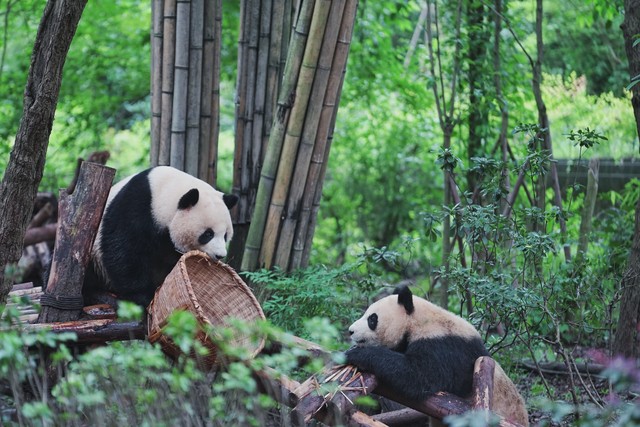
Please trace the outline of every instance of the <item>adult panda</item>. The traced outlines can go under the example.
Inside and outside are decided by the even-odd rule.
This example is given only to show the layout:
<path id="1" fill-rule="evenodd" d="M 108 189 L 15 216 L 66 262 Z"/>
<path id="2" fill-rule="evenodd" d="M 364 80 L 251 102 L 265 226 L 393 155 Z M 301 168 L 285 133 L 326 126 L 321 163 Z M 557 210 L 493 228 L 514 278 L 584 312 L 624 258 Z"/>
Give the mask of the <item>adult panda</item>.
<path id="1" fill-rule="evenodd" d="M 474 364 L 479 357 L 489 355 L 479 333 L 470 323 L 458 316 L 412 294 L 407 286 L 395 288 L 394 294 L 381 299 L 368 307 L 363 316 L 350 326 L 349 332 L 355 346 L 346 352 L 346 362 L 368 372 L 373 373 L 380 382 L 396 393 L 411 400 L 419 401 L 436 392 L 443 391 L 465 398 L 471 395 Z M 494 409 L 496 413 L 513 422 L 528 426 L 528 416 L 524 402 L 515 386 L 497 363 L 494 375 Z"/>
<path id="2" fill-rule="evenodd" d="M 128 177 L 113 186 L 109 194 L 100 226 L 94 243 L 91 262 L 84 277 L 83 293 L 86 302 L 97 302 L 107 293 L 112 293 L 119 299 L 129 300 L 146 307 L 151 301 L 155 292 L 178 261 L 182 253 L 197 249 L 216 259 L 224 258 L 227 253 L 226 245 L 234 233 L 229 210 L 237 203 L 237 196 L 221 193 L 205 182 L 177 169 L 167 166 L 157 166 Z"/>

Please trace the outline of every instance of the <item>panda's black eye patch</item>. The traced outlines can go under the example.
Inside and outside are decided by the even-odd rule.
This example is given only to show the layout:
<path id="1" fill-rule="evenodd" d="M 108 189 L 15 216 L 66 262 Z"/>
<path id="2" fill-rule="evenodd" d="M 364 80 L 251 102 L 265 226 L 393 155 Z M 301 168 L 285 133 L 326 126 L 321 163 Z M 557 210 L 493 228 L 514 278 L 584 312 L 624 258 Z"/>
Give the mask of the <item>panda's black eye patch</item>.
<path id="1" fill-rule="evenodd" d="M 201 245 L 205 245 L 206 244 L 213 239 L 214 235 L 215 235 L 212 229 L 208 228 L 206 231 L 201 234 L 198 240 L 198 241 Z"/>
<path id="2" fill-rule="evenodd" d="M 378 318 L 377 314 L 373 313 L 367 318 L 368 326 L 372 331 L 376 330 L 378 322 Z"/>

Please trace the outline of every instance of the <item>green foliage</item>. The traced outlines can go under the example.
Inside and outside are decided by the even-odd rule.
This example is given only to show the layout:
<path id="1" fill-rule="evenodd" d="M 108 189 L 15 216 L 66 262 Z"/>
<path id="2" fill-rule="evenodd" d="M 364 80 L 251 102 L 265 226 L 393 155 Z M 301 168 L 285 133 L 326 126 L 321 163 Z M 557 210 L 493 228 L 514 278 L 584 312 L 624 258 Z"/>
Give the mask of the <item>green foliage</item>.
<path id="1" fill-rule="evenodd" d="M 609 139 L 588 127 L 584 129 L 580 129 L 576 132 L 571 130 L 567 137 L 570 141 L 574 142 L 574 145 L 576 145 L 583 149 L 587 148 L 591 148 L 596 145 L 600 143 L 600 141 L 605 141 Z"/>
<path id="2" fill-rule="evenodd" d="M 144 341 L 114 342 L 90 349 L 73 358 L 64 343 L 74 338 L 74 334 L 59 334 L 44 330 L 33 330 L 16 325 L 17 310 L 8 306 L 0 326 L 0 339 L 3 343 L 0 353 L 0 385 L 8 385 L 10 394 L 0 399 L 0 422 L 4 425 L 44 426 L 51 425 L 79 426 L 86 425 L 123 425 L 162 426 L 185 425 L 202 426 L 245 425 L 262 426 L 278 404 L 272 398 L 259 392 L 255 372 L 269 368 L 286 375 L 293 376 L 300 372 L 300 359 L 310 359 L 307 351 L 295 345 L 291 337 L 267 322 L 249 323 L 230 321 L 228 326 L 203 326 L 216 343 L 221 364 L 216 371 L 204 371 L 198 368 L 195 359 L 184 355 L 172 362 L 158 346 Z M 203 345 L 194 338 L 199 328 L 193 314 L 180 310 L 168 319 L 166 332 L 188 355 L 194 349 L 201 352 Z M 321 344 L 336 342 L 339 331 L 325 319 L 313 319 L 308 322 L 306 334 Z M 278 353 L 255 357 L 241 345 L 229 345 L 239 335 L 250 338 L 247 342 L 254 350 L 257 340 L 276 341 L 284 348 Z M 327 361 L 314 358 L 304 372 L 318 372 Z M 48 394 L 48 373 L 53 369 L 59 378 Z M 45 372 L 44 354 L 40 349 L 56 349 L 49 357 L 50 368 Z M 125 303 L 120 313 L 135 311 Z M 19 420 L 17 425 L 11 419 L 11 414 Z"/>
<path id="3" fill-rule="evenodd" d="M 311 338 L 304 335 L 305 330 L 304 326 L 306 321 L 315 317 L 325 317 L 341 324 L 345 324 L 356 317 L 359 308 L 353 306 L 353 282 L 350 277 L 350 267 L 331 269 L 321 266 L 316 266 L 289 274 L 277 269 L 243 273 L 255 285 L 264 289 L 268 295 L 262 305 L 266 316 L 276 325 L 294 334 L 307 338 Z"/>

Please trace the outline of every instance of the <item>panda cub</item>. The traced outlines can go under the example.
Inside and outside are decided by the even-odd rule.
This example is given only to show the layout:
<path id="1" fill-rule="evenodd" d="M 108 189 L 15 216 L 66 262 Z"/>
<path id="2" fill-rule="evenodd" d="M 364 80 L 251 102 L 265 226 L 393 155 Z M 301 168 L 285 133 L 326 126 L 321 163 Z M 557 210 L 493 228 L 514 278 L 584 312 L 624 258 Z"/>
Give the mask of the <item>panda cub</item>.
<path id="1" fill-rule="evenodd" d="M 479 357 L 489 355 L 477 330 L 464 319 L 421 298 L 413 296 L 409 287 L 397 287 L 393 294 L 372 304 L 361 317 L 350 326 L 349 332 L 355 346 L 346 352 L 346 362 L 368 372 L 373 373 L 380 382 L 396 393 L 410 400 L 419 401 L 436 392 L 443 391 L 465 398 L 471 395 L 474 365 Z M 496 363 L 494 378 L 494 410 L 507 419 L 528 427 L 528 417 L 525 405 L 515 386 Z"/>
<path id="2" fill-rule="evenodd" d="M 86 274 L 83 289 L 84 301 L 96 301 L 106 292 L 113 293 L 119 299 L 129 300 L 146 307 L 152 300 L 155 292 L 178 261 L 182 253 L 198 249 L 217 259 L 225 257 L 227 253 L 226 245 L 233 235 L 232 223 L 229 210 L 237 203 L 237 196 L 221 193 L 203 181 L 172 167 L 159 165 L 124 179 L 112 187 L 108 197 L 101 223 L 93 246 L 92 259 Z"/>

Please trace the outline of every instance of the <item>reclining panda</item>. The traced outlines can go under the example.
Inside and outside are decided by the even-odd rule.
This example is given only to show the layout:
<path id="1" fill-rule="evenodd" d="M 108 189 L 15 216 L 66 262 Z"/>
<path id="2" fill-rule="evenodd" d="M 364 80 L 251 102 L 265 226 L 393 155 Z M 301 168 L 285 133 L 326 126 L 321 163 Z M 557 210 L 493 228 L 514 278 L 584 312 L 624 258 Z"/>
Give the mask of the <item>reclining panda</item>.
<path id="1" fill-rule="evenodd" d="M 205 182 L 175 168 L 167 166 L 157 166 L 124 179 L 113 186 L 109 194 L 100 226 L 94 243 L 91 262 L 85 275 L 83 294 L 86 304 L 103 300 L 106 293 L 112 293 L 119 299 L 129 300 L 146 307 L 152 300 L 155 292 L 178 261 L 182 253 L 197 249 L 217 260 L 227 255 L 226 245 L 234 233 L 229 210 L 237 203 L 237 196 L 221 193 Z"/>
<path id="2" fill-rule="evenodd" d="M 469 397 L 472 391 L 472 381 L 475 361 L 480 357 L 489 355 L 477 330 L 464 319 L 412 294 L 407 286 L 396 288 L 393 295 L 388 296 L 372 304 L 361 317 L 350 326 L 349 333 L 355 346 L 346 352 L 346 362 L 375 375 L 378 381 L 397 394 L 414 401 L 424 400 L 428 395 L 441 391 L 448 392 L 464 398 Z M 524 426 L 529 426 L 526 406 L 515 386 L 497 363 L 494 375 L 494 411 L 506 419 Z"/>

